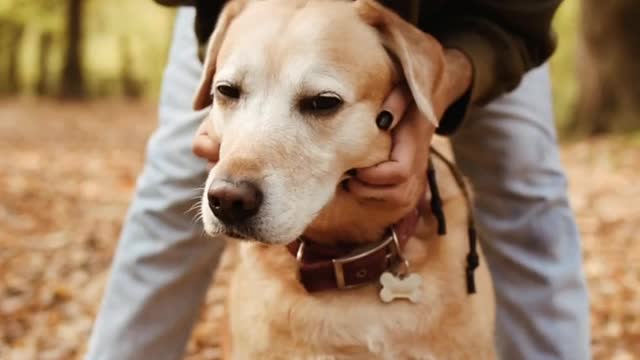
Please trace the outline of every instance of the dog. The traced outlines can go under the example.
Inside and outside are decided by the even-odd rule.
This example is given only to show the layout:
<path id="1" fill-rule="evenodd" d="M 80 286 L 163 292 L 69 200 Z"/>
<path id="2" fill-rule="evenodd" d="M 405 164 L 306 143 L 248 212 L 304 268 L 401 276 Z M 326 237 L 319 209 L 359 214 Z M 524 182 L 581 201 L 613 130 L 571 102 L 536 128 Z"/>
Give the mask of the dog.
<path id="1" fill-rule="evenodd" d="M 392 143 L 390 133 L 377 127 L 374 120 L 387 94 L 400 82 L 406 81 L 420 113 L 435 124 L 455 71 L 444 67 L 442 58 L 432 57 L 432 47 L 439 45 L 391 11 L 373 0 L 278 0 L 248 1 L 234 0 L 225 5 L 208 44 L 201 83 L 194 100 L 194 109 L 210 108 L 207 118 L 214 138 L 220 142 L 220 159 L 209 172 L 202 198 L 203 223 L 207 234 L 240 239 L 226 306 L 224 352 L 228 359 L 494 359 L 494 300 L 490 276 L 482 258 L 473 278 L 478 291 L 471 295 L 465 285 L 465 257 L 470 250 L 468 199 L 444 161 L 433 161 L 447 225 L 446 235 L 438 235 L 438 221 L 430 211 L 421 211 L 426 200 L 427 174 L 412 191 L 413 202 L 392 208 L 373 201 L 357 200 L 340 185 L 351 169 L 369 167 L 388 159 Z M 307 262 L 307 256 L 341 248 L 348 238 L 350 256 L 319 263 Z M 396 264 L 381 275 L 376 271 L 380 259 Z M 435 147 L 450 154 L 445 140 L 436 140 Z M 357 272 L 347 267 L 370 260 L 377 265 L 364 264 Z"/>

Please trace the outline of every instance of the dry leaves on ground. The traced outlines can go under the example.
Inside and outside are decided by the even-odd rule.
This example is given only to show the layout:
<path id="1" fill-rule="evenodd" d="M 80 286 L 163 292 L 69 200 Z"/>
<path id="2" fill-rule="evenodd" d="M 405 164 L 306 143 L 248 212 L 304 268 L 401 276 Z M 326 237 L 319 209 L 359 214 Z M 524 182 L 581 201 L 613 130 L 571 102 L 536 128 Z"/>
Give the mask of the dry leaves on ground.
<path id="1" fill-rule="evenodd" d="M 38 359 L 65 360 L 81 358 L 95 316 L 124 215 L 144 158 L 145 141 L 156 123 L 154 105 L 119 102 L 100 102 L 69 104 L 35 101 L 5 101 L 0 105 L 0 359 Z M 585 269 L 591 290 L 593 347 L 595 359 L 640 359 L 640 240 L 640 187 L 635 185 L 640 164 L 640 142 L 611 137 L 563 146 L 563 156 L 570 180 L 572 202 L 576 210 L 584 242 Z M 191 360 L 213 359 L 218 356 L 214 326 L 220 309 L 212 306 L 222 295 L 213 288 L 208 294 L 206 306 L 189 342 L 187 358 Z"/>

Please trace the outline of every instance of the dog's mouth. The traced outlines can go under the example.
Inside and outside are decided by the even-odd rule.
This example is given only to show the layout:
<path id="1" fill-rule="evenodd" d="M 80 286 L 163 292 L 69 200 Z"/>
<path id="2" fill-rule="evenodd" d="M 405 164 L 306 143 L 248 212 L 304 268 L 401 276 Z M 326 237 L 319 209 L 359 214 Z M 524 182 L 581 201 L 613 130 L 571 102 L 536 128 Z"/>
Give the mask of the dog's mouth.
<path id="1" fill-rule="evenodd" d="M 250 237 L 246 235 L 236 231 L 232 230 L 227 230 L 223 233 L 227 236 L 235 239 L 242 240 L 249 240 L 250 238 Z"/>
<path id="2" fill-rule="evenodd" d="M 251 229 L 250 227 L 234 225 L 225 225 L 221 232 L 223 234 L 228 237 L 236 240 L 253 242 L 268 243 L 258 232 Z"/>
<path id="3" fill-rule="evenodd" d="M 225 235 L 232 238 L 240 240 L 252 240 L 255 238 L 255 234 L 247 229 L 240 229 L 236 227 L 232 227 L 226 226 L 225 227 L 222 232 Z"/>

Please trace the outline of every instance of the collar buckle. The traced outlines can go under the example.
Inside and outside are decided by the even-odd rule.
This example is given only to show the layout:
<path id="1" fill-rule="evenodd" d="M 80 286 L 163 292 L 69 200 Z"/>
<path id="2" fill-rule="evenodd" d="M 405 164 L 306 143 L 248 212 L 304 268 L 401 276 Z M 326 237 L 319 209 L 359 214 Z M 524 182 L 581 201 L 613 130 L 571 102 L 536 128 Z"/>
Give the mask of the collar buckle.
<path id="1" fill-rule="evenodd" d="M 357 287 L 365 284 L 366 283 L 347 284 L 345 280 L 344 269 L 344 265 L 357 261 L 386 248 L 389 250 L 386 256 L 387 262 L 390 266 L 394 258 L 398 258 L 404 260 L 401 255 L 400 245 L 397 236 L 393 227 L 390 227 L 390 235 L 383 241 L 376 246 L 357 254 L 331 260 L 333 265 L 334 272 L 338 289 L 348 289 Z M 299 250 L 303 248 L 304 243 L 300 246 Z M 300 255 L 300 259 L 302 259 L 302 255 Z M 363 274 L 363 277 L 367 274 Z"/>
<path id="2" fill-rule="evenodd" d="M 289 251 L 295 258 L 298 264 L 300 281 L 308 292 L 313 292 L 334 289 L 349 289 L 358 287 L 378 281 L 380 275 L 389 271 L 401 277 L 408 273 L 408 265 L 402 253 L 403 248 L 417 220 L 418 212 L 409 214 L 400 224 L 396 224 L 388 227 L 384 238 L 376 243 L 368 243 L 356 248 L 352 248 L 346 255 L 335 257 L 327 256 L 321 248 L 302 237 L 291 243 L 287 247 Z M 408 226 L 408 230 L 404 228 Z"/>

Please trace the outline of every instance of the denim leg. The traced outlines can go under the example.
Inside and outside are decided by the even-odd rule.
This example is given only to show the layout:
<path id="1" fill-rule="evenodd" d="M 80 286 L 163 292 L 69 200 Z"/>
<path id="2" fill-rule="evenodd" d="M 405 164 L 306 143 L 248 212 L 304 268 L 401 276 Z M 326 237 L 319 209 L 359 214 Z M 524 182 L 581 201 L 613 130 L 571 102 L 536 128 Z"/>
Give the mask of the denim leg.
<path id="1" fill-rule="evenodd" d="M 474 188 L 477 221 L 482 237 L 482 244 L 495 285 L 497 305 L 497 340 L 499 352 L 504 360 L 531 359 L 556 359 L 577 360 L 590 359 L 590 346 L 588 294 L 582 269 L 580 240 L 573 214 L 568 202 L 567 183 L 561 164 L 554 126 L 548 65 L 529 72 L 516 90 L 496 100 L 484 108 L 474 109 L 459 132 L 452 139 L 458 164 L 470 180 Z"/>
<path id="2" fill-rule="evenodd" d="M 90 342 L 87 360 L 181 359 L 192 328 L 197 318 L 206 291 L 222 250 L 222 242 L 204 237 L 201 223 L 194 221 L 195 212 L 189 211 L 196 202 L 206 176 L 206 164 L 191 153 L 191 141 L 205 113 L 192 111 L 191 100 L 196 90 L 202 69 L 196 55 L 196 40 L 193 34 L 194 10 L 185 8 L 178 11 L 169 62 L 164 75 L 159 114 L 159 125 L 149 141 L 144 169 L 138 180 L 137 189 L 123 229 L 112 267 L 110 278 Z"/>

